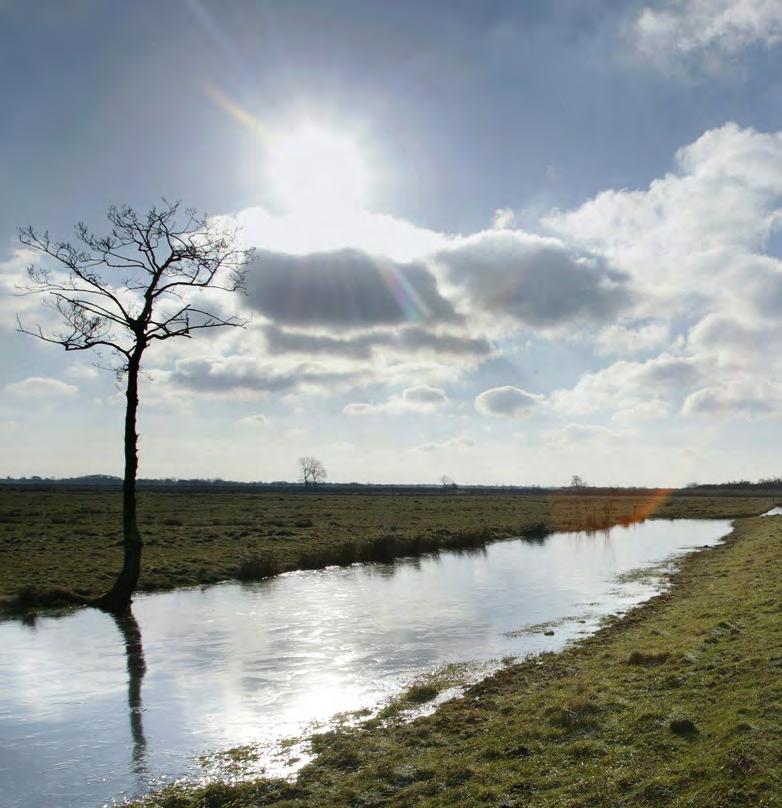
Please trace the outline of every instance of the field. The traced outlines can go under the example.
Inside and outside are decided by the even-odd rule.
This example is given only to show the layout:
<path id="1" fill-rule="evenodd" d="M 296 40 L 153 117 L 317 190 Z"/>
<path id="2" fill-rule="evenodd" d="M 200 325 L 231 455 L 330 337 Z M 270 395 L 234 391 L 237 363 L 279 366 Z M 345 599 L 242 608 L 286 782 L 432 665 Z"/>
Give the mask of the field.
<path id="1" fill-rule="evenodd" d="M 143 803 L 156 808 L 247 808 L 258 805 L 303 806 L 534 806 L 539 807 L 634 806 L 776 806 L 782 804 L 782 747 L 779 742 L 782 702 L 782 517 L 740 519 L 729 539 L 716 548 L 695 553 L 682 561 L 668 591 L 566 651 L 507 667 L 432 714 L 408 724 L 374 719 L 356 727 L 314 737 L 313 748 L 319 755 L 293 782 L 265 781 L 235 785 L 214 784 L 193 790 L 171 788 Z"/>
<path id="2" fill-rule="evenodd" d="M 521 535 L 537 539 L 554 530 L 596 530 L 616 523 L 641 519 L 648 515 L 663 518 L 734 517 L 762 513 L 776 502 L 770 496 L 668 496 L 664 493 L 542 494 L 451 492 L 396 493 L 391 489 L 385 493 L 359 494 L 322 491 L 286 493 L 218 491 L 214 492 L 144 491 L 139 496 L 139 521 L 145 544 L 141 589 L 149 591 L 235 579 L 252 580 L 288 570 L 372 560 L 380 561 L 446 548 L 477 546 L 487 541 Z M 121 565 L 120 493 L 101 490 L 25 489 L 4 488 L 0 490 L 0 607 L 8 611 L 57 604 L 57 590 L 68 590 L 84 596 L 97 595 L 109 586 Z"/>

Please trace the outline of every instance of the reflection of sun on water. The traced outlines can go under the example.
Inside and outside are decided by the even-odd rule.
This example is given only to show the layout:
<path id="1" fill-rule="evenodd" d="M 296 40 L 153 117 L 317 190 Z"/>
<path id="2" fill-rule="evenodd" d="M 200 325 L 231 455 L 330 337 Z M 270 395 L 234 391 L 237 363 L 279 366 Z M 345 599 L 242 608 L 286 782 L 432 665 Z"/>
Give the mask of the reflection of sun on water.
<path id="1" fill-rule="evenodd" d="M 350 135 L 313 124 L 307 124 L 283 135 L 277 135 L 270 144 L 267 171 L 274 190 L 289 213 L 334 214 L 360 210 L 365 200 L 369 177 L 369 173 L 358 143 Z"/>

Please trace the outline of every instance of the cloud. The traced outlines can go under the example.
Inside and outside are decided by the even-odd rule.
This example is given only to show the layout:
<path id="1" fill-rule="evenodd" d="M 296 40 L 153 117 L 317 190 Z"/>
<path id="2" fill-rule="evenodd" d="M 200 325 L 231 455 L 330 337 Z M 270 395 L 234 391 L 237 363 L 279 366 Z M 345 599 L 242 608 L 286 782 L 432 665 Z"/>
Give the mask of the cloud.
<path id="1" fill-rule="evenodd" d="M 65 370 L 66 374 L 72 378 L 77 380 L 88 381 L 92 381 L 98 378 L 100 374 L 98 368 L 92 365 L 80 364 L 72 365 Z"/>
<path id="2" fill-rule="evenodd" d="M 437 412 L 450 405 L 450 401 L 443 390 L 425 385 L 420 385 L 403 390 L 401 395 L 391 396 L 387 401 L 376 404 L 358 402 L 348 403 L 343 410 L 344 414 L 351 416 L 359 416 L 379 414 L 388 414 L 421 413 L 428 414 Z"/>
<path id="3" fill-rule="evenodd" d="M 320 393 L 361 384 L 362 377 L 357 370 L 319 364 L 314 362 L 302 362 L 283 367 L 252 357 L 238 355 L 215 358 L 195 358 L 178 360 L 169 378 L 174 383 L 194 391 L 218 394 L 247 393 L 286 393 L 303 389 Z"/>
<path id="4" fill-rule="evenodd" d="M 435 255 L 434 259 L 448 286 L 460 300 L 463 310 L 495 318 L 501 316 L 518 325 L 543 329 L 576 323 L 603 323 L 612 321 L 628 304 L 631 297 L 626 275 L 613 269 L 598 257 L 578 254 L 557 239 L 540 237 L 521 231 L 488 231 L 458 241 Z"/>
<path id="5" fill-rule="evenodd" d="M 492 228 L 494 229 L 505 230 L 511 228 L 514 222 L 515 216 L 513 210 L 507 207 L 495 210 L 492 219 Z"/>
<path id="6" fill-rule="evenodd" d="M 326 327 L 345 330 L 406 323 L 412 320 L 426 322 L 455 322 L 459 319 L 450 303 L 439 294 L 435 277 L 423 263 L 400 263 L 353 249 L 335 251 L 299 256 L 258 250 L 247 274 L 247 302 L 251 308 L 282 326 Z"/>
<path id="7" fill-rule="evenodd" d="M 698 322 L 689 332 L 687 345 L 690 350 L 699 355 L 707 357 L 719 368 L 735 371 L 753 369 L 767 373 L 771 370 L 770 365 L 774 363 L 776 353 L 782 346 L 782 325 L 777 324 L 769 325 L 755 321 L 747 323 L 728 315 L 714 312 L 708 315 Z M 774 352 L 769 355 L 769 349 Z"/>
<path id="8" fill-rule="evenodd" d="M 659 349 L 670 340 L 670 326 L 667 322 L 654 321 L 654 322 L 627 324 L 617 324 L 609 326 L 601 331 L 597 340 L 597 349 L 601 354 L 627 355 L 647 352 L 655 349 Z"/>
<path id="9" fill-rule="evenodd" d="M 50 307 L 41 307 L 41 299 L 39 295 L 29 295 L 21 293 L 25 285 L 29 283 L 27 268 L 36 261 L 39 256 L 36 252 L 27 248 L 15 248 L 10 251 L 9 259 L 0 261 L 0 329 L 17 330 L 17 316 L 24 318 L 33 315 L 44 326 L 61 324 L 56 313 Z"/>
<path id="10" fill-rule="evenodd" d="M 508 385 L 500 387 L 492 388 L 479 394 L 475 400 L 475 409 L 483 415 L 512 417 L 521 417 L 527 415 L 539 405 L 543 398 L 542 396 L 530 393 L 513 386 Z"/>
<path id="11" fill-rule="evenodd" d="M 78 393 L 78 387 L 50 377 L 30 377 L 18 382 L 6 384 L 4 389 L 8 393 L 15 396 L 29 398 L 73 397 Z"/>
<path id="12" fill-rule="evenodd" d="M 770 48 L 782 40 L 782 5 L 776 0 L 665 0 L 643 8 L 634 21 L 630 32 L 642 56 L 657 62 L 675 61 L 692 54 L 707 56 L 711 54 L 733 54 L 755 43 Z"/>
<path id="13" fill-rule="evenodd" d="M 456 436 L 441 442 L 429 442 L 413 447 L 413 451 L 429 453 L 434 452 L 453 450 L 460 450 L 460 451 L 472 449 L 476 446 L 476 442 L 468 436 Z"/>
<path id="14" fill-rule="evenodd" d="M 727 122 L 721 127 L 707 131 L 695 141 L 676 152 L 673 172 L 651 182 L 646 190 L 603 191 L 575 210 L 568 212 L 553 211 L 544 223 L 561 237 L 582 248 L 602 253 L 652 291 L 662 283 L 668 284 L 680 294 L 684 291 L 702 291 L 705 283 L 731 271 L 731 256 L 746 254 L 763 246 L 769 236 L 780 223 L 779 204 L 782 199 L 782 133 L 765 134 Z"/>
<path id="15" fill-rule="evenodd" d="M 668 417 L 671 411 L 671 406 L 669 402 L 656 398 L 645 400 L 634 400 L 623 402 L 623 407 L 613 413 L 612 420 L 619 424 L 631 424 L 646 421 L 652 421 Z"/>
<path id="16" fill-rule="evenodd" d="M 256 427 L 260 427 L 265 426 L 269 423 L 269 419 L 264 414 L 259 413 L 247 416 L 238 419 L 237 423 L 243 426 Z"/>
<path id="17" fill-rule="evenodd" d="M 639 295 L 631 312 L 599 333 L 598 348 L 605 353 L 625 354 L 667 347 L 667 351 L 644 363 L 621 362 L 582 377 L 572 389 L 556 391 L 551 398 L 558 409 L 574 412 L 612 411 L 617 421 L 658 416 L 673 408 L 684 413 L 716 412 L 733 401 L 738 412 L 763 411 L 770 397 L 761 384 L 782 367 L 777 357 L 782 346 L 782 261 L 763 252 L 782 225 L 782 132 L 764 133 L 729 123 L 711 130 L 677 151 L 673 170 L 641 190 L 604 191 L 575 210 L 549 214 L 545 223 L 561 238 L 578 248 L 598 252 L 631 276 Z M 691 396 L 683 409 L 678 403 Z"/>
<path id="18" fill-rule="evenodd" d="M 688 396 L 682 408 L 682 413 L 686 415 L 709 416 L 738 416 L 750 419 L 768 417 L 782 417 L 782 389 L 779 385 L 767 382 L 739 382 L 723 386 L 711 386 L 700 389 Z"/>
<path id="19" fill-rule="evenodd" d="M 489 357 L 494 351 L 486 338 L 432 330 L 419 326 L 402 326 L 395 329 L 372 330 L 337 338 L 328 334 L 284 329 L 271 325 L 263 329 L 267 352 L 271 354 L 297 353 L 302 354 L 321 354 L 362 359 L 368 359 L 381 352 L 386 356 L 392 351 L 401 355 L 426 353 L 434 356 L 457 357 L 478 360 Z"/>
<path id="20" fill-rule="evenodd" d="M 589 413 L 601 410 L 616 412 L 628 408 L 636 408 L 641 402 L 658 401 L 683 394 L 697 385 L 703 378 L 704 373 L 695 359 L 687 356 L 680 357 L 665 353 L 643 362 L 635 362 L 622 360 L 594 373 L 585 374 L 573 388 L 556 390 L 550 397 L 555 408 L 561 411 L 579 413 Z"/>
<path id="21" fill-rule="evenodd" d="M 418 259 L 440 248 L 448 240 L 445 235 L 413 224 L 389 215 L 363 211 L 351 211 L 349 215 L 340 215 L 324 209 L 319 216 L 305 215 L 275 215 L 260 207 L 246 208 L 232 217 L 219 217 L 229 226 L 238 228 L 244 246 L 255 247 L 274 252 L 301 256 L 316 253 L 327 253 L 348 248 L 373 255 L 382 255 L 394 261 L 404 263 Z"/>
<path id="22" fill-rule="evenodd" d="M 555 448 L 566 448 L 576 445 L 588 443 L 596 443 L 601 445 L 617 443 L 623 438 L 622 434 L 603 426 L 571 423 L 564 427 L 544 433 L 544 442 L 549 446 Z"/>

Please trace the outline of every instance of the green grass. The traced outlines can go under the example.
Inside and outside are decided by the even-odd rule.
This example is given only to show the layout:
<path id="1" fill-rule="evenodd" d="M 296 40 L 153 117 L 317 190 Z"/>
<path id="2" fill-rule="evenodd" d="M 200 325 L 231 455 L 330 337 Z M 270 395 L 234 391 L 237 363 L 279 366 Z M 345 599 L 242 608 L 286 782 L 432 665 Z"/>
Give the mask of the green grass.
<path id="1" fill-rule="evenodd" d="M 632 806 L 774 806 L 782 804 L 782 541 L 782 518 L 740 519 L 727 543 L 692 555 L 682 561 L 669 590 L 585 640 L 561 652 L 505 668 L 467 691 L 464 697 L 440 706 L 434 714 L 408 723 L 376 719 L 313 738 L 316 759 L 302 770 L 295 782 L 261 781 L 230 786 L 219 783 L 196 789 L 171 788 L 149 798 L 146 805 L 158 808 L 248 808 L 252 806 L 532 806 L 539 807 Z"/>
<path id="2" fill-rule="evenodd" d="M 521 535 L 537 539 L 554 530 L 592 530 L 641 517 L 650 509 L 649 495 L 632 494 L 607 496 L 574 494 L 545 495 L 449 493 L 386 493 L 382 494 L 218 492 L 199 493 L 143 491 L 139 498 L 139 521 L 145 544 L 140 590 L 149 591 L 228 580 L 257 580 L 283 571 L 365 561 L 384 561 L 443 548 L 470 548 L 492 540 Z M 96 490 L 85 491 L 0 489 L 0 610 L 48 608 L 62 602 L 62 590 L 89 597 L 107 590 L 121 565 L 120 494 Z M 676 496 L 663 501 L 654 516 L 693 518 L 739 516 L 760 513 L 775 504 L 769 497 Z"/>

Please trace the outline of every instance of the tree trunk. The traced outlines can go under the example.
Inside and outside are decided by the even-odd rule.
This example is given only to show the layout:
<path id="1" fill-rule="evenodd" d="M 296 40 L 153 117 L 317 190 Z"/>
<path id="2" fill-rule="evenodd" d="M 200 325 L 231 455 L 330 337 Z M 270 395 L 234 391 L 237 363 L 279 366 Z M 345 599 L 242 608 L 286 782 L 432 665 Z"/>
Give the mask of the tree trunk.
<path id="1" fill-rule="evenodd" d="M 138 467 L 136 426 L 138 403 L 138 378 L 143 344 L 134 351 L 128 363 L 127 378 L 124 453 L 125 466 L 123 484 L 123 543 L 124 555 L 122 568 L 111 590 L 94 601 L 93 605 L 105 611 L 120 615 L 129 608 L 139 577 L 143 542 L 137 526 L 136 505 L 136 480 Z"/>

